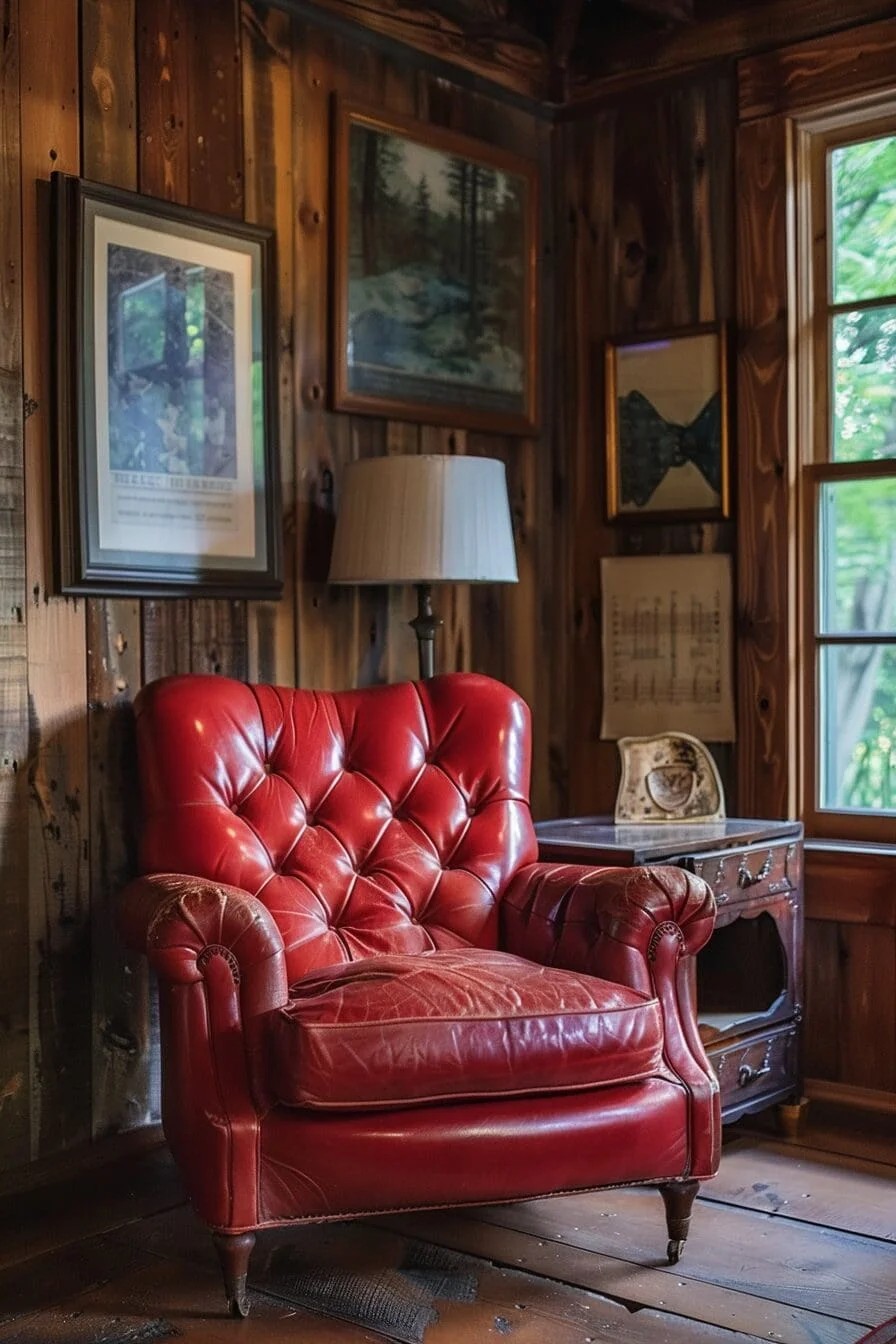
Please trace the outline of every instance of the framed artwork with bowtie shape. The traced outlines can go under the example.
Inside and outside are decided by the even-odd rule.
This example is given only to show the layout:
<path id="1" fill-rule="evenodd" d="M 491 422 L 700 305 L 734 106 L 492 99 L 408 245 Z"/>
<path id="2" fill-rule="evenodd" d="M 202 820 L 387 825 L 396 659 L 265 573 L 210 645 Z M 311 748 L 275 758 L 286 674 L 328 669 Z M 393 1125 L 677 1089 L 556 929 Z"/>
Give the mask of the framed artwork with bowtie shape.
<path id="1" fill-rule="evenodd" d="M 727 353 L 724 326 L 715 323 L 672 333 L 631 336 L 607 342 L 605 351 L 607 498 L 609 519 L 637 518 L 650 521 L 721 519 L 729 516 L 728 405 Z"/>

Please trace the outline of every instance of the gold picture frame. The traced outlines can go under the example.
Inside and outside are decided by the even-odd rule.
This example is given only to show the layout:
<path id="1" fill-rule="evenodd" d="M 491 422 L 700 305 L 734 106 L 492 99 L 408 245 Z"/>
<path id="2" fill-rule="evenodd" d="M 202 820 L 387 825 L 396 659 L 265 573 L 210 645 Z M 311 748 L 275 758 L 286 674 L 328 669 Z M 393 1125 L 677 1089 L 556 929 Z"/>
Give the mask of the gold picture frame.
<path id="1" fill-rule="evenodd" d="M 673 332 L 644 334 L 606 342 L 605 371 L 607 516 L 612 520 L 668 521 L 725 519 L 730 514 L 727 341 L 724 324 L 707 324 Z"/>

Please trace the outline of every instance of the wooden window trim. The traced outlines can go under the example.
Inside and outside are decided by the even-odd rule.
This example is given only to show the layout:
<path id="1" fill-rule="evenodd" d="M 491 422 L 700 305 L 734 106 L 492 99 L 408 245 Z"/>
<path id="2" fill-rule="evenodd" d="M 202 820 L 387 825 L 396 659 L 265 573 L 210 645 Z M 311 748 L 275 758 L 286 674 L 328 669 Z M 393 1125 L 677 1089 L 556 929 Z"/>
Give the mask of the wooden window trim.
<path id="1" fill-rule="evenodd" d="M 793 451 L 795 310 L 793 248 L 792 121 L 772 116 L 740 127 L 737 136 L 737 464 L 738 478 L 737 501 L 737 798 L 740 815 L 787 818 L 797 815 L 795 755 L 797 698 L 794 683 L 798 638 L 796 614 L 796 460 Z"/>
<path id="2" fill-rule="evenodd" d="M 824 129 L 826 120 L 866 122 L 881 105 L 883 89 L 891 100 L 896 90 L 896 21 L 891 16 L 865 26 L 739 61 L 739 124 L 737 136 L 737 510 L 738 681 L 737 800 L 742 815 L 798 816 L 803 726 L 798 716 L 797 657 L 804 627 L 799 582 L 804 560 L 797 547 L 797 407 L 807 391 L 797 384 L 794 353 L 798 322 L 798 279 L 794 262 L 799 179 L 798 149 L 801 129 Z"/>
<path id="3" fill-rule="evenodd" d="M 851 841 L 883 841 L 893 834 L 896 818 L 892 812 L 864 812 L 820 807 L 819 748 L 817 724 L 819 648 L 844 641 L 820 638 L 817 627 L 818 580 L 817 563 L 818 494 L 825 481 L 896 478 L 896 460 L 847 462 L 829 459 L 833 428 L 830 402 L 831 324 L 834 313 L 895 302 L 893 298 L 834 305 L 832 289 L 832 203 L 828 194 L 829 156 L 833 149 L 896 132 L 896 104 L 891 95 L 886 102 L 863 100 L 797 120 L 795 140 L 796 216 L 797 372 L 797 444 L 805 447 L 798 474 L 799 562 L 798 592 L 801 635 L 796 693 L 799 706 L 799 729 L 796 750 L 800 810 L 808 836 L 835 836 Z M 866 641 L 888 645 L 895 641 L 886 637 Z"/>

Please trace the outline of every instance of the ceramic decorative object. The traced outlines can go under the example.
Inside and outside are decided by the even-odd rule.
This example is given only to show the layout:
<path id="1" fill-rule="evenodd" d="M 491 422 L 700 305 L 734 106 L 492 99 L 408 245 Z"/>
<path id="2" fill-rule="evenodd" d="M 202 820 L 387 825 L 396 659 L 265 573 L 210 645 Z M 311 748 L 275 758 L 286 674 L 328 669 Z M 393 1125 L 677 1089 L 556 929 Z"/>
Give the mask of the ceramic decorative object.
<path id="1" fill-rule="evenodd" d="M 681 822 L 709 822 L 725 818 L 724 792 L 716 764 L 705 745 L 690 734 L 668 732 L 653 736 L 627 736 L 618 740 L 622 766 L 622 775 L 616 801 L 614 819 L 616 823 Z"/>

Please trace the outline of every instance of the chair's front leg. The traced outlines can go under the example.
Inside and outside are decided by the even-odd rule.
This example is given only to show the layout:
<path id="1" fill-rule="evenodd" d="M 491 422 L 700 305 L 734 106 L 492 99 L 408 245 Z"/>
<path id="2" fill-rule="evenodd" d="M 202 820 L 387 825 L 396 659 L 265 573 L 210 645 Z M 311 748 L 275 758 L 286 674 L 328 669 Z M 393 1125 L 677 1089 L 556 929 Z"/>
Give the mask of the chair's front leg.
<path id="1" fill-rule="evenodd" d="M 696 1180 L 679 1181 L 658 1186 L 665 1205 L 669 1241 L 666 1249 L 669 1264 L 676 1264 L 679 1260 L 688 1235 L 692 1207 L 699 1189 L 700 1182 Z"/>
<path id="2" fill-rule="evenodd" d="M 247 1279 L 250 1256 L 256 1240 L 255 1233 L 230 1234 L 218 1232 L 212 1235 L 222 1268 L 229 1311 L 230 1315 L 237 1318 L 247 1318 L 249 1311 L 249 1303 L 247 1293 Z"/>

